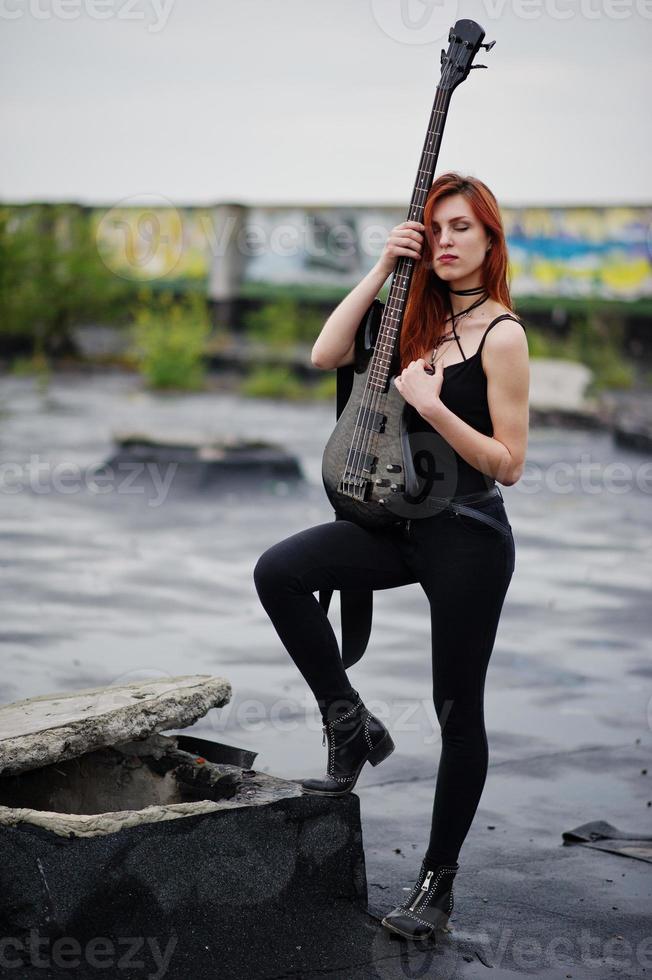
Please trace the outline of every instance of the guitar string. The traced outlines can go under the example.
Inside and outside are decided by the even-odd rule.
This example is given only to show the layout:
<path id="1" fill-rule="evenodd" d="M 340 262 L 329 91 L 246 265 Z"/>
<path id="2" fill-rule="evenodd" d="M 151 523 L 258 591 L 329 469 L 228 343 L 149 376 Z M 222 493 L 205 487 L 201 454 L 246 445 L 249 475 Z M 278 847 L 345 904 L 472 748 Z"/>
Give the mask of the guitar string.
<path id="1" fill-rule="evenodd" d="M 369 449 L 371 441 L 376 434 L 368 430 L 366 425 L 362 428 L 362 423 L 367 423 L 386 395 L 384 391 L 373 390 L 370 399 L 366 388 L 361 402 L 355 428 L 357 439 L 355 437 L 350 448 L 345 472 L 351 473 L 353 479 L 348 481 L 343 485 L 354 485 L 355 493 L 355 481 L 362 476 L 362 457 Z M 431 114 L 431 124 L 428 128 L 420 160 L 421 164 L 426 153 L 435 152 L 426 150 L 426 146 L 432 143 L 433 138 L 441 135 L 436 129 L 432 132 L 431 125 L 434 125 L 435 116 L 442 113 L 441 106 L 446 98 L 437 92 Z M 392 295 L 395 285 L 399 279 L 406 279 L 406 264 L 403 260 L 407 257 L 400 256 L 390 290 L 390 296 L 382 319 L 395 319 L 392 315 L 398 312 L 392 304 Z M 410 210 L 412 221 L 416 212 L 422 208 L 431 185 L 427 187 L 416 187 L 412 198 Z M 369 378 L 372 384 L 378 384 L 379 379 L 376 375 L 382 372 L 382 367 L 378 371 L 378 362 L 387 357 L 386 353 L 380 355 L 378 343 L 376 343 L 373 356 Z M 425 194 L 424 202 L 417 200 L 421 194 Z M 352 452 L 354 455 L 353 466 L 350 467 Z M 392 337 L 394 344 L 397 337 Z M 395 324 L 391 330 L 396 331 Z M 405 289 L 405 285 L 397 288 Z M 391 367 L 391 359 L 387 367 Z M 423 172 L 421 166 L 418 172 Z"/>
<path id="2" fill-rule="evenodd" d="M 362 457 L 369 451 L 372 442 L 377 441 L 378 432 L 361 427 L 361 420 L 366 423 L 387 396 L 386 391 L 374 389 L 369 399 L 367 389 L 363 395 L 356 422 L 356 435 L 350 448 L 345 472 L 352 473 L 353 480 L 346 481 L 343 485 L 354 485 L 355 493 L 355 481 L 362 476 Z M 412 258 L 401 256 L 398 261 L 383 319 L 396 319 L 394 315 L 399 312 L 393 305 L 393 294 L 398 280 L 407 280 L 408 262 L 414 262 Z M 411 220 L 415 220 L 416 212 L 422 211 L 432 184 L 432 180 L 427 187 L 415 187 L 410 209 Z M 378 344 L 376 343 L 370 372 L 369 381 L 376 385 L 381 380 L 377 375 L 382 374 L 383 366 L 378 370 L 379 362 L 388 357 L 387 353 L 380 354 Z M 441 107 L 446 99 L 445 90 L 440 94 L 438 89 L 431 114 L 431 122 L 436 126 L 434 116 L 444 114 Z M 435 154 L 425 148 L 436 138 L 442 134 L 429 126 L 420 160 L 422 164 L 424 156 Z M 352 452 L 358 458 L 353 460 L 353 466 L 349 469 Z M 395 324 L 391 329 L 395 334 L 397 329 Z M 394 355 L 396 337 L 393 335 Z M 420 166 L 418 172 L 423 173 L 424 169 Z M 404 292 L 406 286 L 399 286 Z M 392 356 L 387 367 L 391 366 Z"/>
<path id="3" fill-rule="evenodd" d="M 419 210 L 423 211 L 424 204 L 431 187 L 431 183 L 426 187 L 417 187 L 414 194 L 410 210 L 411 218 L 415 219 Z M 392 283 L 392 287 L 397 279 L 407 280 L 410 266 L 416 260 L 406 257 L 400 257 L 397 267 L 396 274 Z M 363 433 L 365 440 L 365 452 L 369 451 L 373 442 L 375 448 L 379 434 L 374 430 L 364 429 Z M 444 89 L 440 99 L 439 90 L 436 96 L 431 117 L 436 114 L 445 115 L 440 107 L 445 103 L 448 89 Z M 371 398 L 371 405 L 374 410 L 386 399 L 387 393 L 383 389 L 374 391 Z M 428 143 L 428 136 L 432 137 L 442 136 L 435 127 L 434 134 L 429 126 L 420 163 L 425 155 L 434 155 L 434 151 L 425 150 Z M 448 66 L 452 65 L 457 69 L 458 61 L 448 58 L 446 73 L 442 73 L 442 81 L 450 72 Z M 388 302 L 388 308 L 393 314 L 398 312 L 392 305 L 392 295 L 393 291 L 391 287 Z M 375 368 L 373 362 L 369 377 L 373 378 Z M 358 465 L 355 475 L 362 476 L 361 469 Z M 420 167 L 418 172 L 427 172 Z M 367 401 L 365 392 L 363 404 Z M 362 458 L 361 452 L 358 459 L 359 463 Z M 418 199 L 423 195 L 423 200 Z M 405 286 L 399 288 L 405 290 Z M 392 329 L 396 331 L 396 325 Z M 375 354 L 378 349 L 377 343 Z M 387 367 L 391 366 L 391 361 Z M 376 378 L 376 383 L 380 380 Z"/>
<path id="4" fill-rule="evenodd" d="M 351 468 L 354 481 L 362 476 L 363 468 L 362 464 L 363 454 L 369 452 L 372 442 L 376 443 L 378 433 L 368 429 L 365 423 L 364 428 L 357 428 L 358 437 L 356 446 L 355 440 L 351 449 L 359 455 Z M 398 286 L 399 281 L 408 281 L 409 262 L 415 261 L 401 255 L 393 281 L 384 318 L 394 320 L 399 311 L 394 305 L 393 294 L 397 288 L 405 292 L 406 286 Z M 376 412 L 388 394 L 384 391 L 373 388 L 370 399 L 366 390 L 363 397 L 356 426 L 359 425 L 360 416 L 364 415 L 363 422 L 368 423 L 373 412 Z M 428 127 L 420 162 L 423 162 L 424 156 L 434 154 L 426 148 L 432 144 L 433 138 L 441 136 L 436 127 L 435 116 L 443 114 L 441 107 L 446 97 L 437 93 L 431 115 L 431 123 L 434 128 Z M 415 187 L 410 208 L 411 220 L 416 219 L 418 211 L 422 211 L 430 189 L 431 183 L 426 187 Z M 383 369 L 382 361 L 389 356 L 383 351 L 382 355 L 376 343 L 369 380 L 377 386 Z M 391 332 L 396 333 L 397 327 L 393 324 Z M 395 335 L 392 339 L 395 353 Z M 391 357 L 387 368 L 391 367 Z M 420 166 L 419 172 L 424 172 Z"/>
<path id="5" fill-rule="evenodd" d="M 442 133 L 437 130 L 437 124 L 434 120 L 435 115 L 446 115 L 442 108 L 446 100 L 447 88 L 436 94 L 431 117 L 434 128 L 428 127 L 420 162 L 423 162 L 424 155 L 434 155 L 436 151 L 426 149 L 432 142 L 433 137 L 440 137 Z M 410 217 L 415 220 L 418 212 L 422 211 L 431 186 L 431 182 L 427 187 L 416 187 L 411 204 Z M 415 260 L 400 256 L 392 286 L 399 280 L 407 281 L 410 264 Z M 364 428 L 362 432 L 364 439 L 364 451 L 368 452 L 372 444 L 376 444 L 378 437 L 378 432 Z M 375 411 L 388 395 L 384 390 L 374 389 L 371 398 L 371 409 Z M 374 357 L 370 374 L 370 379 L 377 384 L 380 379 L 373 375 L 378 373 L 377 368 L 377 362 L 388 355 L 384 354 L 380 357 Z M 395 314 L 399 311 L 393 306 L 393 287 L 389 296 L 387 307 L 391 319 L 396 319 L 390 314 Z M 361 466 L 359 465 L 353 470 L 356 477 L 362 476 Z M 365 394 L 362 403 L 367 411 L 369 400 Z M 358 462 L 360 464 L 362 457 L 362 447 L 358 446 L 359 453 Z M 449 72 L 449 68 L 442 77 L 442 81 Z M 420 167 L 418 172 L 429 172 Z M 406 286 L 399 286 L 404 291 Z M 393 326 L 392 330 L 396 331 L 397 327 Z M 374 353 L 378 352 L 378 344 Z M 447 64 L 452 64 L 452 58 Z"/>
<path id="6" fill-rule="evenodd" d="M 388 308 L 393 313 L 398 312 L 392 305 L 392 294 L 394 291 L 394 285 L 397 279 L 407 280 L 410 268 L 410 264 L 414 265 L 414 260 L 407 257 L 400 257 L 397 267 L 396 274 L 393 280 L 388 301 Z M 419 210 L 423 211 L 424 205 L 431 187 L 432 182 L 426 187 L 416 188 L 411 205 L 410 210 L 411 218 L 415 219 Z M 379 435 L 376 431 L 365 430 L 365 452 L 369 451 L 372 442 L 374 451 Z M 445 103 L 446 97 L 444 94 L 440 100 L 438 91 L 435 98 L 431 118 L 436 114 L 445 115 L 445 111 L 442 111 L 440 107 Z M 372 395 L 371 402 L 373 408 L 376 409 L 379 403 L 382 404 L 388 395 L 383 389 L 377 391 Z M 420 162 L 423 161 L 424 155 L 429 154 L 434 155 L 434 151 L 427 151 L 425 148 L 427 144 L 428 134 L 440 137 L 442 133 L 435 130 L 433 135 L 429 126 Z M 446 72 L 442 73 L 442 82 L 447 75 L 450 74 L 449 66 L 452 65 L 456 70 L 459 66 L 458 61 L 448 57 Z M 370 372 L 370 378 L 374 375 L 374 362 L 372 362 L 372 369 Z M 394 347 L 392 358 L 395 353 L 396 349 L 395 345 L 396 337 L 394 337 Z M 377 343 L 374 353 L 374 361 L 376 360 L 375 355 L 378 349 Z M 361 470 L 359 467 L 356 476 L 361 476 Z M 420 167 L 418 172 L 429 172 Z M 423 194 L 423 200 L 419 201 L 419 197 Z M 396 331 L 398 327 L 394 326 L 392 330 Z M 387 367 L 391 367 L 391 360 Z M 449 90 L 444 88 L 443 93 Z M 361 453 L 358 460 L 362 459 Z M 406 289 L 405 286 L 398 288 Z M 365 399 L 363 396 L 363 404 Z"/>

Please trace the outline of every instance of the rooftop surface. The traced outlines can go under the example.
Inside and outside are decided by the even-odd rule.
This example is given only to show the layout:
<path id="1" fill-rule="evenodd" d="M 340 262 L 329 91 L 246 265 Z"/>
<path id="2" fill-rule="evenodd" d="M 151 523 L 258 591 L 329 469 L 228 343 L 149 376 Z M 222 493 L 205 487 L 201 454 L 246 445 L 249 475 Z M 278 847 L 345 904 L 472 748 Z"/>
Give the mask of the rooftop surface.
<path id="1" fill-rule="evenodd" d="M 487 677 L 486 711 L 491 764 L 481 803 L 460 857 L 451 930 L 432 951 L 407 951 L 375 919 L 400 902 L 414 882 L 427 841 L 439 749 L 438 729 L 430 694 L 430 631 L 426 599 L 418 585 L 375 593 L 373 633 L 366 656 L 348 672 L 353 685 L 391 729 L 397 749 L 380 767 L 365 767 L 356 788 L 361 804 L 371 914 L 367 929 L 350 944 L 325 944 L 323 975 L 346 978 L 456 977 L 622 978 L 652 977 L 652 863 L 561 841 L 563 832 L 599 819 L 629 833 L 652 835 L 652 683 L 650 587 L 652 460 L 616 446 L 606 431 L 531 430 L 526 475 L 516 486 L 502 488 L 516 543 L 516 563 Z M 291 780 L 323 773 L 326 761 L 316 706 L 258 601 L 251 573 L 262 550 L 298 530 L 334 517 L 320 482 L 321 452 L 335 421 L 333 406 L 243 399 L 233 394 L 157 395 L 144 392 L 137 378 L 117 373 L 91 375 L 56 375 L 44 393 L 28 378 L 3 378 L 0 399 L 3 421 L 1 514 L 4 666 L 0 703 L 52 692 L 193 673 L 224 675 L 234 689 L 231 701 L 192 726 L 195 733 L 257 751 L 256 768 Z M 270 439 L 297 454 L 307 480 L 302 484 L 266 481 L 206 495 L 175 488 L 174 476 L 144 490 L 132 473 L 93 485 L 91 470 L 112 454 L 112 432 L 123 431 L 187 431 L 210 439 L 228 436 Z M 337 625 L 337 600 L 330 617 Z"/>

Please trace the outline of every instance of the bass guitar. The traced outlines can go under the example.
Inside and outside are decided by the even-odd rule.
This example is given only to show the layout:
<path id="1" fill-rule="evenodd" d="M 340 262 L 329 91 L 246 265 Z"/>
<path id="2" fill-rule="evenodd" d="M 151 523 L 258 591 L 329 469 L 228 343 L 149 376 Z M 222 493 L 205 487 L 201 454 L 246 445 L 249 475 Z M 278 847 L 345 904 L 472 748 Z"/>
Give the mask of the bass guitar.
<path id="1" fill-rule="evenodd" d="M 339 517 L 369 528 L 387 526 L 408 515 L 411 507 L 418 499 L 424 486 L 416 469 L 406 421 L 406 403 L 392 380 L 400 372 L 399 353 L 400 331 L 413 273 L 414 259 L 400 256 L 395 266 L 386 305 L 376 299 L 356 332 L 355 365 L 351 393 L 324 450 L 322 462 L 322 478 L 327 495 Z M 452 94 L 473 68 L 487 67 L 471 64 L 480 47 L 491 50 L 496 41 L 483 44 L 485 32 L 475 21 L 460 19 L 450 31 L 448 51 L 441 51 L 441 76 L 430 117 L 406 220 L 423 221 L 424 206 L 434 178 L 444 126 Z"/>

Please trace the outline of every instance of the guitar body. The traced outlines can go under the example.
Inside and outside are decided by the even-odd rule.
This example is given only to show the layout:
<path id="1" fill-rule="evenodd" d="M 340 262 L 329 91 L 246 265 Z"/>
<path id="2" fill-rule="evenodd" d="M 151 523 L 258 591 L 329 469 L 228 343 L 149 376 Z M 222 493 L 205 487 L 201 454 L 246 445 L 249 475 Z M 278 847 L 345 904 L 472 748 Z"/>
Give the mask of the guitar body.
<path id="1" fill-rule="evenodd" d="M 322 478 L 327 496 L 339 516 L 369 528 L 379 528 L 398 523 L 406 513 L 401 497 L 405 490 L 412 492 L 416 490 L 416 475 L 413 468 L 407 424 L 407 404 L 392 381 L 395 374 L 391 375 L 388 391 L 377 397 L 375 408 L 383 416 L 382 431 L 378 433 L 372 462 L 362 472 L 365 478 L 365 486 L 360 499 L 343 492 L 340 486 L 342 474 L 345 473 L 351 446 L 356 443 L 356 424 L 372 366 L 372 355 L 383 307 L 376 299 L 357 331 L 353 380 L 350 396 L 325 447 L 322 460 Z"/>

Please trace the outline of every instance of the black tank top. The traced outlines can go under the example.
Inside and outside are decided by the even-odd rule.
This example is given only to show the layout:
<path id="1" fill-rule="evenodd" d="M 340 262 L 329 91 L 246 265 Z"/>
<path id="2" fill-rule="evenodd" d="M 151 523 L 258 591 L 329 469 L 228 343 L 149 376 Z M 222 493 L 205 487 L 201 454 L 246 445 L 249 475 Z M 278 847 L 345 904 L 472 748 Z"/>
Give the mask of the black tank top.
<path id="1" fill-rule="evenodd" d="M 505 319 L 512 319 L 524 326 L 520 320 L 511 314 L 502 314 L 494 319 L 486 328 L 477 351 L 467 359 L 458 339 L 457 343 L 464 360 L 444 367 L 444 378 L 440 395 L 441 400 L 451 411 L 478 431 L 488 436 L 493 436 L 493 427 L 487 399 L 487 379 L 482 366 L 481 353 L 487 333 L 499 322 Z M 473 467 L 465 461 L 413 407 L 409 406 L 411 413 L 408 430 L 411 434 L 426 433 L 423 445 L 435 459 L 435 477 L 430 493 L 439 496 L 450 496 L 478 492 L 495 486 L 494 478 Z M 418 448 L 422 440 L 417 437 L 412 444 Z"/>

